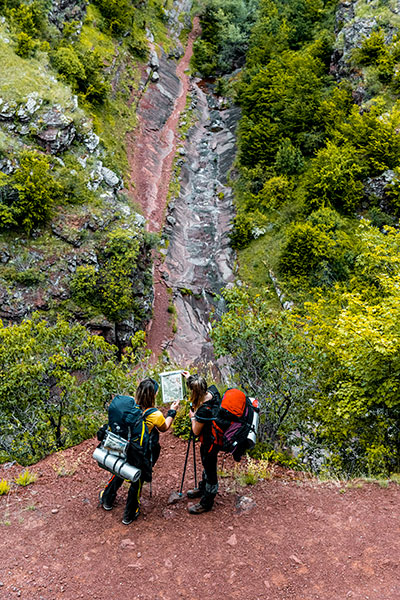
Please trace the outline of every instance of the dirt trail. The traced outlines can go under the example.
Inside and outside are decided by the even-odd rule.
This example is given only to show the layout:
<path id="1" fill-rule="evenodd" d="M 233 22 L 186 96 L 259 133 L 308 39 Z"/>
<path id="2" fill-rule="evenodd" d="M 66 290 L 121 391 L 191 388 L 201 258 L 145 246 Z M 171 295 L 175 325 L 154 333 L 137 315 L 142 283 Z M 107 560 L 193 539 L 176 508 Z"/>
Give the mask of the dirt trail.
<path id="1" fill-rule="evenodd" d="M 185 498 L 176 505 L 167 505 L 170 492 L 179 488 L 185 453 L 186 443 L 167 433 L 162 438 L 163 451 L 155 469 L 152 499 L 147 485 L 143 492 L 142 513 L 136 523 L 125 527 L 121 522 L 127 490 L 122 488 L 113 511 L 107 512 L 97 505 L 98 494 L 108 477 L 90 458 L 96 443 L 92 440 L 41 461 L 31 469 L 40 475 L 35 484 L 0 497 L 0 598 L 4 600 L 80 600 L 177 600 L 236 600 L 398 600 L 400 596 L 399 554 L 400 550 L 400 486 L 392 482 L 386 489 L 373 483 L 348 488 L 330 483 L 323 484 L 275 467 L 274 478 L 244 489 L 231 477 L 222 478 L 215 508 L 211 512 L 196 516 L 187 514 Z M 244 495 L 256 503 L 250 511 L 237 511 L 236 501 Z M 0 468 L 0 476 L 11 480 L 19 468 Z M 193 484 L 191 467 L 185 489 Z M 226 461 L 224 468 L 228 470 L 233 465 Z M 72 472 L 63 477 L 56 473 Z"/>
<path id="2" fill-rule="evenodd" d="M 157 110 L 157 106 L 151 105 L 154 101 L 151 88 L 147 90 L 139 104 L 138 111 L 140 124 L 136 132 L 128 140 L 128 158 L 130 166 L 131 177 L 135 184 L 133 198 L 140 206 L 147 221 L 147 228 L 149 232 L 161 233 L 164 221 L 167 197 L 178 140 L 178 124 L 180 116 L 185 107 L 187 94 L 189 89 L 189 75 L 185 72 L 188 68 L 193 49 L 193 43 L 200 31 L 199 21 L 196 16 L 188 40 L 184 55 L 180 60 L 176 70 L 176 76 L 179 80 L 179 92 L 167 121 L 159 128 L 153 125 L 150 119 L 141 118 L 141 113 Z M 159 256 L 155 256 L 154 267 L 154 293 L 153 318 L 147 329 L 147 346 L 154 352 L 154 360 L 172 337 L 172 327 L 169 321 L 167 312 L 169 300 L 166 286 L 161 276 L 161 260 Z"/>

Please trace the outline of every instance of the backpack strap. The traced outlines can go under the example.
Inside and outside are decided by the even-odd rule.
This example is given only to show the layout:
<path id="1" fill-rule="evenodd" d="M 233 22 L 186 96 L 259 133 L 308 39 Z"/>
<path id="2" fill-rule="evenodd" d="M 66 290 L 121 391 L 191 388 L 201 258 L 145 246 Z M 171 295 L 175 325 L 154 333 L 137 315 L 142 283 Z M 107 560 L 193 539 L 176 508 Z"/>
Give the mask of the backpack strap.
<path id="1" fill-rule="evenodd" d="M 147 409 L 143 412 L 143 418 L 144 418 L 149 415 L 159 410 L 159 409 L 155 407 L 151 407 Z"/>

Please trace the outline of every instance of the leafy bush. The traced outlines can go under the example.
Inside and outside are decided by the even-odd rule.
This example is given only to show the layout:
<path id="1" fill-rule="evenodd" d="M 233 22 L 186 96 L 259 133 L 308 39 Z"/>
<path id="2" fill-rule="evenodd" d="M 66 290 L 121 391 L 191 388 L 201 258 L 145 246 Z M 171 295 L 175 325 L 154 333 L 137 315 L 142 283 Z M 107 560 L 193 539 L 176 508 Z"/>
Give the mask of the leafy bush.
<path id="1" fill-rule="evenodd" d="M 61 199 L 62 187 L 54 178 L 50 171 L 50 164 L 47 157 L 37 152 L 25 151 L 21 156 L 19 168 L 11 175 L 0 174 L 0 228 L 20 227 L 28 233 L 34 228 L 45 223 L 50 219 L 55 202 Z"/>
<path id="2" fill-rule="evenodd" d="M 315 127 L 315 115 L 318 110 L 322 97 L 323 74 L 324 68 L 323 64 L 308 53 L 283 52 L 277 59 L 273 59 L 265 66 L 261 67 L 249 82 L 244 81 L 240 89 L 239 98 L 244 113 L 240 124 L 239 133 L 240 162 L 244 165 L 253 167 L 259 162 L 266 164 L 274 164 L 279 149 L 281 153 L 280 162 L 284 165 L 284 155 L 290 152 L 291 156 L 290 168 L 298 167 L 301 158 L 296 147 L 303 152 L 313 152 L 314 148 L 304 144 L 304 133 L 313 132 Z M 287 138 L 295 147 L 295 151 L 288 146 Z"/>
<path id="3" fill-rule="evenodd" d="M 0 482 L 0 496 L 8 494 L 11 488 L 9 484 L 6 479 L 1 479 Z"/>
<path id="4" fill-rule="evenodd" d="M 292 226 L 287 234 L 285 243 L 282 249 L 280 257 L 280 269 L 282 273 L 294 276 L 310 274 L 317 266 L 321 261 L 329 259 L 332 254 L 334 244 L 330 237 L 318 227 L 316 227 L 308 223 L 297 223 Z"/>
<path id="5" fill-rule="evenodd" d="M 260 193 L 256 197 L 257 207 L 258 205 L 261 211 L 264 208 L 278 209 L 285 203 L 289 201 L 293 198 L 293 184 L 287 177 L 279 176 L 278 177 L 274 177 L 266 181 Z"/>
<path id="6" fill-rule="evenodd" d="M 51 452 L 77 443 L 93 435 L 104 417 L 103 412 L 106 403 L 114 393 L 134 393 L 136 379 L 131 372 L 138 350 L 124 355 L 120 364 L 115 363 L 116 349 L 108 344 L 99 336 L 90 335 L 84 327 L 60 320 L 53 327 L 35 315 L 31 320 L 25 320 L 21 324 L 0 328 L 0 391 L 2 399 L 0 406 L 0 417 L 2 424 L 0 435 L 0 449 L 5 455 L 21 464 L 31 464 Z"/>
<path id="7" fill-rule="evenodd" d="M 312 209 L 323 207 L 333 207 L 346 213 L 353 213 L 363 198 L 364 188 L 361 179 L 365 173 L 365 169 L 355 148 L 349 145 L 337 146 L 329 141 L 325 148 L 321 149 L 311 163 L 311 167 L 307 175 L 307 204 Z"/>
<path id="8" fill-rule="evenodd" d="M 17 55 L 23 58 L 27 58 L 33 55 L 35 51 L 37 44 L 29 35 L 24 32 L 20 32 L 17 36 L 17 43 L 15 51 Z"/>
<path id="9" fill-rule="evenodd" d="M 366 66 L 375 65 L 380 61 L 389 53 L 385 39 L 385 32 L 381 29 L 373 31 L 369 37 L 364 39 L 361 46 L 353 51 L 353 58 L 358 64 Z"/>
<path id="10" fill-rule="evenodd" d="M 192 68 L 199 71 L 205 76 L 216 74 L 229 73 L 234 69 L 239 60 L 243 58 L 249 37 L 251 28 L 254 21 L 256 6 L 256 2 L 249 0 L 206 0 L 200 15 L 200 21 L 202 28 L 202 38 L 195 42 L 193 49 Z"/>
<path id="11" fill-rule="evenodd" d="M 136 285 L 138 270 L 148 268 L 139 255 L 140 251 L 146 254 L 149 249 L 136 232 L 123 229 L 116 229 L 108 233 L 105 245 L 98 253 L 99 268 L 95 268 L 91 265 L 78 267 L 75 275 L 71 282 L 71 290 L 75 301 L 84 308 L 90 306 L 102 313 L 113 322 L 118 322 L 127 316 L 134 314 L 140 323 L 143 319 L 142 289 Z M 148 284 L 151 285 L 151 277 L 149 273 L 148 278 Z M 147 279 L 142 276 L 143 280 Z"/>
<path id="12" fill-rule="evenodd" d="M 275 159 L 274 168 L 278 174 L 289 175 L 293 175 L 302 171 L 304 164 L 304 159 L 301 150 L 293 145 L 289 138 L 284 138 L 278 148 Z"/>
<path id="13" fill-rule="evenodd" d="M 231 243 L 232 247 L 236 249 L 240 249 L 246 247 L 254 237 L 253 234 L 253 229 L 256 223 L 255 219 L 254 214 L 250 213 L 240 213 L 235 216 L 233 223 L 233 228 L 230 234 Z"/>
<path id="14" fill-rule="evenodd" d="M 85 69 L 82 64 L 72 46 L 63 47 L 58 48 L 53 57 L 53 62 L 56 69 L 65 79 L 69 83 L 75 88 L 79 89 L 79 81 L 82 84 L 86 77 Z"/>
<path id="15" fill-rule="evenodd" d="M 31 37 L 38 37 L 44 29 L 47 22 L 47 11 L 46 2 L 39 0 L 31 0 L 31 2 L 18 2 L 7 11 L 13 25 L 17 30 L 26 34 Z"/>
<path id="16" fill-rule="evenodd" d="M 38 476 L 37 473 L 33 473 L 28 470 L 30 469 L 26 469 L 20 473 L 14 480 L 16 484 L 25 487 L 36 481 Z"/>

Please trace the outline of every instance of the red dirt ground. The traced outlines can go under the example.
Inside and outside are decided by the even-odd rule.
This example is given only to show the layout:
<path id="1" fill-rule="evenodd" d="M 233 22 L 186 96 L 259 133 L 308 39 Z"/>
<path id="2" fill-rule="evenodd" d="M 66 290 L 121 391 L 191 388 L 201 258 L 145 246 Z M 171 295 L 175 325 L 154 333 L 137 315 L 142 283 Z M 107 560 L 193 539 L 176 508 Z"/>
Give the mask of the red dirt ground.
<path id="1" fill-rule="evenodd" d="M 142 496 L 142 513 L 135 523 L 125 527 L 121 522 L 127 490 L 121 487 L 115 508 L 109 512 L 98 506 L 98 494 L 107 480 L 107 474 L 90 458 L 96 443 L 93 439 L 42 461 L 30 469 L 40 475 L 35 483 L 25 488 L 15 486 L 9 495 L 0 497 L 0 598 L 7 600 L 76 600 L 81 598 L 99 600 L 217 600 L 346 600 L 398 600 L 400 596 L 399 556 L 400 546 L 400 486 L 391 482 L 386 489 L 371 483 L 347 488 L 343 485 L 318 482 L 298 474 L 274 467 L 272 479 L 242 489 L 232 477 L 220 479 L 220 491 L 213 511 L 199 515 L 188 515 L 186 498 L 173 505 L 167 504 L 171 491 L 179 489 L 185 454 L 186 444 L 169 433 L 162 435 L 163 452 L 155 468 L 152 499 L 147 483 Z M 246 495 L 257 503 L 251 511 L 239 512 L 236 507 L 237 498 Z M 10 480 L 22 470 L 15 466 L 10 469 L 0 468 L 0 476 Z M 184 489 L 194 484 L 191 464 Z M 233 466 L 226 460 L 225 471 Z"/>

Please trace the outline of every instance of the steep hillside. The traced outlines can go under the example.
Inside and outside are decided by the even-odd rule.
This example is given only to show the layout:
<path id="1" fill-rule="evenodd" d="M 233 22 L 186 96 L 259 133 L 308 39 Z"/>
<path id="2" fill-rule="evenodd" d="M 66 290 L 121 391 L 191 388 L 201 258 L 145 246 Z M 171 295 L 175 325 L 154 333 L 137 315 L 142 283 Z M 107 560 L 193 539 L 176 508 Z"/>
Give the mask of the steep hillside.
<path id="1" fill-rule="evenodd" d="M 319 0 L 262 0 L 257 6 L 246 0 L 236 3 L 208 0 L 200 17 L 204 35 L 194 49 L 194 64 L 200 71 L 217 76 L 216 89 L 232 95 L 243 111 L 238 130 L 238 155 L 233 175 L 237 210 L 231 240 L 239 255 L 239 281 L 235 289 L 223 292 L 229 309 L 212 331 L 217 356 L 226 356 L 246 392 L 262 398 L 264 455 L 341 473 L 376 473 L 400 470 L 399 437 L 399 269 L 400 239 L 398 230 L 400 157 L 399 46 L 399 2 L 373 1 L 334 2 Z M 239 52 L 247 47 L 245 67 Z"/>
<path id="2" fill-rule="evenodd" d="M 143 328 L 151 316 L 152 290 L 150 251 L 155 239 L 145 233 L 143 217 L 134 209 L 128 190 L 135 186 L 135 181 L 131 181 L 125 148 L 125 134 L 136 126 L 136 105 L 144 88 L 157 78 L 158 60 L 154 49 L 146 71 L 149 39 L 165 45 L 166 51 L 179 57 L 182 51 L 178 37 L 185 23 L 185 12 L 177 21 L 176 6 L 165 7 L 157 2 L 142 3 L 140 7 L 77 2 L 66 4 L 54 2 L 45 8 L 39 1 L 31 3 L 7 1 L 1 3 L 0 48 L 3 62 L 0 78 L 0 229 L 1 263 L 0 268 L 1 318 L 7 322 L 19 322 L 37 309 L 52 320 L 59 315 L 85 323 L 91 331 L 103 334 L 108 341 L 124 347 L 135 332 Z M 173 32 L 167 37 L 168 21 Z"/>

